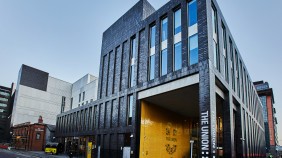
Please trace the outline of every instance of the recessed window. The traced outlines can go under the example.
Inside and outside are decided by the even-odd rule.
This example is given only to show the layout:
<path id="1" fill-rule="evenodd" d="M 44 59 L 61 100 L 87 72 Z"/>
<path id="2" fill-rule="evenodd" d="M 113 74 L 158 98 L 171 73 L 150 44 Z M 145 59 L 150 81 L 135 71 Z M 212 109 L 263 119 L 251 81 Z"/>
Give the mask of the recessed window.
<path id="1" fill-rule="evenodd" d="M 198 62 L 198 36 L 197 19 L 197 1 L 195 0 L 193 0 L 189 2 L 187 8 L 188 6 L 188 11 L 187 15 L 188 19 L 188 47 L 189 51 L 188 58 L 189 65 L 197 64 Z"/>
<path id="2" fill-rule="evenodd" d="M 189 60 L 190 64 L 191 65 L 198 63 L 198 34 L 194 34 L 196 35 L 191 36 L 189 41 L 189 45 L 190 61 Z"/>
<path id="3" fill-rule="evenodd" d="M 130 61 L 130 65 L 129 70 L 130 68 L 129 73 L 129 87 L 133 87 L 135 85 L 134 82 L 134 67 L 135 63 L 136 49 L 136 39 L 134 36 L 131 40 L 131 48 Z"/>
<path id="4" fill-rule="evenodd" d="M 153 80 L 154 79 L 155 67 L 155 42 L 156 30 L 156 26 L 154 25 L 150 27 L 150 43 L 149 58 L 149 80 Z"/>
<path id="5" fill-rule="evenodd" d="M 65 107 L 66 97 L 62 96 L 61 110 L 61 114 L 62 113 L 65 111 Z"/>
<path id="6" fill-rule="evenodd" d="M 0 102 L 0 107 L 7 107 L 7 104 L 1 103 Z"/>
<path id="7" fill-rule="evenodd" d="M 192 26 L 197 23 L 197 2 L 196 0 L 192 0 L 192 1 L 188 3 L 188 17 L 189 25 L 188 25 L 189 27 Z"/>
<path id="8" fill-rule="evenodd" d="M 161 48 L 160 63 L 161 61 L 160 66 L 161 64 L 160 68 L 161 70 L 160 69 L 161 76 L 166 75 L 167 73 L 167 59 L 168 61 L 167 56 L 168 56 L 167 51 L 167 40 L 168 36 L 167 38 L 168 32 L 168 18 L 166 17 L 162 19 L 161 24 L 161 34 L 162 40 L 160 46 L 161 44 Z"/>
<path id="9" fill-rule="evenodd" d="M 181 9 L 178 9 L 178 10 L 174 12 L 174 49 L 173 53 L 174 63 L 174 71 L 178 70 L 182 68 L 182 56 L 181 45 L 182 47 L 181 40 Z"/>
<path id="10" fill-rule="evenodd" d="M 168 30 L 167 32 L 168 28 L 168 20 L 169 19 L 165 18 L 162 20 L 162 24 L 161 28 L 162 32 L 161 30 L 162 36 L 162 41 L 163 41 L 167 40 L 168 36 Z"/>
<path id="11" fill-rule="evenodd" d="M 81 92 L 79 95 L 79 102 L 81 102 Z"/>
<path id="12" fill-rule="evenodd" d="M 180 9 L 174 12 L 174 35 L 175 35 L 181 32 L 181 9 Z"/>
<path id="13" fill-rule="evenodd" d="M 167 59 L 168 61 L 167 56 L 167 49 L 163 49 L 165 50 L 162 50 L 161 55 L 161 74 L 162 76 L 167 74 Z"/>
<path id="14" fill-rule="evenodd" d="M 149 59 L 149 63 L 150 71 L 149 76 L 149 80 L 153 80 L 154 79 L 155 65 L 155 55 L 151 55 Z"/>
<path id="15" fill-rule="evenodd" d="M 216 9 L 214 5 L 212 5 L 212 18 L 213 34 L 213 45 L 214 61 L 214 65 L 220 72 L 220 58 L 218 48 L 218 28 L 217 13 Z"/>
<path id="16" fill-rule="evenodd" d="M 39 134 L 38 132 L 36 135 L 36 140 L 40 140 L 41 136 L 40 132 Z"/>
<path id="17" fill-rule="evenodd" d="M 127 117 L 128 115 L 127 123 L 128 125 L 132 125 L 132 121 L 133 111 L 133 95 L 129 95 L 131 96 L 128 96 L 128 102 L 127 106 L 128 104 L 127 109 L 128 112 Z"/>
<path id="18" fill-rule="evenodd" d="M 83 92 L 83 97 L 82 101 L 86 100 L 85 99 L 85 92 Z"/>
<path id="19" fill-rule="evenodd" d="M 181 47 L 182 45 L 180 41 L 178 44 L 177 42 L 174 46 L 174 69 L 175 71 L 181 69 L 182 65 L 182 54 Z"/>
<path id="20" fill-rule="evenodd" d="M 71 98 L 70 110 L 71 108 L 72 110 L 73 102 L 73 98 Z"/>
<path id="21" fill-rule="evenodd" d="M 9 100 L 6 98 L 0 98 L 0 102 L 1 101 L 7 102 Z"/>
<path id="22" fill-rule="evenodd" d="M 229 73 L 228 68 L 228 59 L 227 46 L 226 31 L 226 29 L 222 21 L 222 32 L 223 46 L 223 50 L 224 64 L 225 68 L 224 66 L 224 73 L 223 73 L 227 82 L 228 82 L 229 78 L 229 74 L 227 73 Z"/>

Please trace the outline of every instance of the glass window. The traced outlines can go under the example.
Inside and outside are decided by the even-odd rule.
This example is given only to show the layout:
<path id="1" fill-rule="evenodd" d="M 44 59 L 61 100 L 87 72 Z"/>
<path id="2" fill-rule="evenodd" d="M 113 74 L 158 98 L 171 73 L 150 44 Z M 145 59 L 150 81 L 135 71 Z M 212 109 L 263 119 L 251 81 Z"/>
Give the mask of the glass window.
<path id="1" fill-rule="evenodd" d="M 0 98 L 0 101 L 4 101 L 7 102 L 9 100 L 6 98 Z"/>
<path id="2" fill-rule="evenodd" d="M 149 62 L 150 68 L 150 72 L 149 77 L 150 75 L 149 79 L 152 80 L 154 79 L 155 65 L 155 55 L 151 55 L 150 58 L 150 64 Z"/>
<path id="3" fill-rule="evenodd" d="M 66 97 L 62 96 L 61 110 L 61 112 L 62 114 L 65 110 L 65 103 Z"/>
<path id="4" fill-rule="evenodd" d="M 150 47 L 149 62 L 149 80 L 153 80 L 154 79 L 155 67 L 155 41 L 156 31 L 156 27 L 155 25 L 151 27 L 150 30 Z"/>
<path id="5" fill-rule="evenodd" d="M 41 134 L 39 133 L 36 134 L 36 139 L 39 140 L 41 136 Z"/>
<path id="6" fill-rule="evenodd" d="M 10 94 L 9 93 L 0 91 L 0 95 L 6 96 L 10 96 Z"/>
<path id="7" fill-rule="evenodd" d="M 70 110 L 71 108 L 72 110 L 73 102 L 73 98 L 71 98 Z"/>
<path id="8" fill-rule="evenodd" d="M 85 92 L 83 92 L 83 102 L 85 99 Z"/>
<path id="9" fill-rule="evenodd" d="M 188 17 L 189 25 L 188 25 L 189 27 L 192 26 L 197 23 L 197 2 L 196 0 L 192 0 L 192 1 L 188 3 Z"/>
<path id="10" fill-rule="evenodd" d="M 175 44 L 174 47 L 174 70 L 178 70 L 182 68 L 182 56 L 181 45 L 182 45 L 180 41 L 179 43 Z"/>
<path id="11" fill-rule="evenodd" d="M 79 102 L 81 102 L 81 92 L 79 95 Z"/>
<path id="12" fill-rule="evenodd" d="M 218 57 L 218 50 L 217 43 L 214 39 L 213 41 L 213 45 L 214 59 L 214 64 L 217 69 L 219 68 Z"/>
<path id="13" fill-rule="evenodd" d="M 217 14 L 216 10 L 214 6 L 212 6 L 212 19 L 213 33 L 216 34 L 217 32 Z"/>
<path id="14" fill-rule="evenodd" d="M 162 27 L 161 28 L 162 32 L 161 30 L 162 36 L 162 41 L 163 41 L 167 40 L 168 34 L 168 30 L 167 32 L 168 28 L 168 19 L 166 18 L 162 20 Z"/>
<path id="15" fill-rule="evenodd" d="M 0 107 L 7 107 L 7 104 L 0 103 Z"/>
<path id="16" fill-rule="evenodd" d="M 233 45 L 231 39 L 229 39 L 230 49 L 230 51 L 231 63 L 232 61 L 231 66 L 231 76 L 232 74 L 231 78 L 232 80 L 231 79 L 232 83 L 232 89 L 235 90 L 235 78 L 234 65 L 235 65 L 234 62 Z"/>
<path id="17" fill-rule="evenodd" d="M 161 54 L 161 76 L 168 74 L 167 73 L 167 49 L 166 49 L 162 51 Z"/>
<path id="18" fill-rule="evenodd" d="M 133 95 L 130 95 L 128 98 L 128 118 L 127 122 L 128 120 L 128 125 L 132 125 L 132 121 L 133 111 L 132 112 L 133 108 Z"/>
<path id="19" fill-rule="evenodd" d="M 129 74 L 130 72 L 129 77 L 129 87 L 133 87 L 135 85 L 134 82 L 134 61 L 136 54 L 136 40 L 134 36 L 131 40 L 131 48 L 130 63 L 130 67 Z"/>
<path id="20" fill-rule="evenodd" d="M 217 20 L 217 13 L 215 8 L 213 4 L 212 6 L 212 18 L 213 34 L 213 43 L 214 59 L 214 65 L 220 72 L 220 58 L 218 48 L 218 41 L 217 28 L 218 30 L 217 25 L 218 27 Z"/>
<path id="21" fill-rule="evenodd" d="M 129 79 L 130 85 L 129 83 L 130 87 L 133 87 L 134 85 L 134 66 L 130 66 L 130 74 L 129 78 L 131 79 Z"/>
<path id="22" fill-rule="evenodd" d="M 135 36 L 131 41 L 131 59 L 135 58 L 136 54 L 136 41 Z"/>
<path id="23" fill-rule="evenodd" d="M 189 44 L 190 59 L 190 65 L 192 65 L 198 63 L 198 34 L 194 34 L 196 35 L 191 36 L 189 41 L 190 43 L 189 42 L 190 46 Z"/>
<path id="24" fill-rule="evenodd" d="M 151 27 L 150 32 L 150 48 L 156 47 L 155 46 L 155 42 L 156 30 L 156 26 L 155 25 Z"/>
<path id="25" fill-rule="evenodd" d="M 224 63 L 225 67 L 224 68 L 225 78 L 228 83 L 229 78 L 228 69 L 228 62 L 227 47 L 227 43 L 226 34 L 226 30 L 224 25 L 222 21 L 222 34 L 223 38 L 222 36 L 223 42 L 223 49 Z"/>
<path id="26" fill-rule="evenodd" d="M 181 32 L 181 9 L 177 10 L 174 14 L 174 35 L 175 35 Z"/>

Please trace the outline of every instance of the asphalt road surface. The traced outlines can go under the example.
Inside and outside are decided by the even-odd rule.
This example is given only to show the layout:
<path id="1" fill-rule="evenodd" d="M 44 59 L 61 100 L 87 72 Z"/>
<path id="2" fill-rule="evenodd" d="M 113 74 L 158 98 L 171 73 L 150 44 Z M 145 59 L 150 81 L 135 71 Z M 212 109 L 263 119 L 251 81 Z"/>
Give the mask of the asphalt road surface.
<path id="1" fill-rule="evenodd" d="M 36 154 L 34 153 L 22 151 L 12 151 L 8 150 L 0 149 L 0 158 L 67 158 L 67 156 L 63 155 L 48 155 L 43 152 L 44 153 L 36 153 Z"/>
<path id="2" fill-rule="evenodd" d="M 16 152 L 7 150 L 2 150 L 1 148 L 0 153 L 0 158 L 32 158 L 32 156 L 23 154 L 21 153 Z"/>

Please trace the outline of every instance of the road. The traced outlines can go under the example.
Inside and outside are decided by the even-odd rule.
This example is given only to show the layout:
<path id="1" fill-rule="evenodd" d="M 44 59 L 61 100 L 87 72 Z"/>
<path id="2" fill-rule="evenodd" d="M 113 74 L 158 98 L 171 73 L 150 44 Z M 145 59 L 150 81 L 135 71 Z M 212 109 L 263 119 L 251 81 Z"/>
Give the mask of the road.
<path id="1" fill-rule="evenodd" d="M 61 155 L 56 156 L 54 155 L 47 155 L 43 152 L 34 152 L 18 151 L 12 151 L 8 150 L 0 149 L 0 158 L 67 158 L 67 156 Z"/>
<path id="2" fill-rule="evenodd" d="M 0 158 L 32 158 L 32 156 L 23 154 L 21 153 L 16 152 L 12 151 L 4 150 L 0 149 Z"/>

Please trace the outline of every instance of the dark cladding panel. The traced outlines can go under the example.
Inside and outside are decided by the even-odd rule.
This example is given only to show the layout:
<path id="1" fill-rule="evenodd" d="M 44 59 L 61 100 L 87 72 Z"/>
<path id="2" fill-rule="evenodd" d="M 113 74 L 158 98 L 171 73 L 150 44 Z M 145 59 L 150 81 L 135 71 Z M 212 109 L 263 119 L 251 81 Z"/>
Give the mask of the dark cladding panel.
<path id="1" fill-rule="evenodd" d="M 116 99 L 112 101 L 112 114 L 111 118 L 112 120 L 111 121 L 112 127 L 118 127 L 118 121 L 119 111 L 119 107 L 117 103 L 118 103 L 117 100 L 118 99 Z"/>
<path id="2" fill-rule="evenodd" d="M 146 82 L 147 78 L 147 74 L 148 56 L 148 41 L 146 37 L 146 34 L 148 34 L 148 30 L 146 33 L 145 30 L 141 30 L 139 34 L 139 47 L 138 64 L 139 64 L 138 67 L 138 85 L 142 83 Z"/>
<path id="3" fill-rule="evenodd" d="M 47 86 L 48 82 L 49 73 L 24 65 L 22 65 L 21 72 L 20 85 L 23 85 L 28 87 L 33 88 L 40 90 L 45 91 L 47 90 Z"/>

